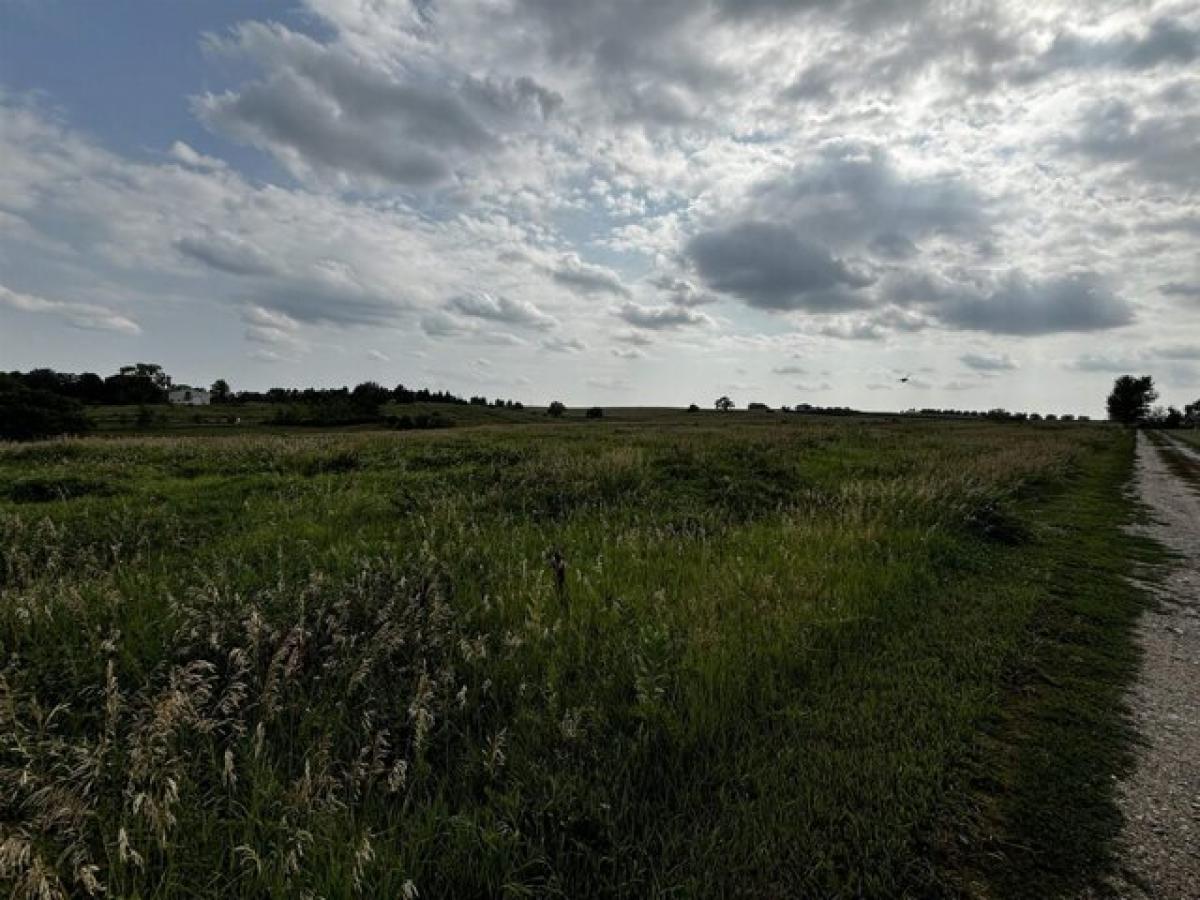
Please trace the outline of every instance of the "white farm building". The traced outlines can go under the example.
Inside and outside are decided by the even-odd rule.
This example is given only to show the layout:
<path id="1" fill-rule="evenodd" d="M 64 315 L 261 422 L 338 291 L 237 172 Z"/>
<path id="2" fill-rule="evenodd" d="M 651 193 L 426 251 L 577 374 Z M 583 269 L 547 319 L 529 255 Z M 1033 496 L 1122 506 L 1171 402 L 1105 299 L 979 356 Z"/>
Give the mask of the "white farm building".
<path id="1" fill-rule="evenodd" d="M 170 390 L 168 396 L 169 402 L 174 405 L 201 406 L 210 404 L 210 392 L 206 389 L 177 386 Z"/>

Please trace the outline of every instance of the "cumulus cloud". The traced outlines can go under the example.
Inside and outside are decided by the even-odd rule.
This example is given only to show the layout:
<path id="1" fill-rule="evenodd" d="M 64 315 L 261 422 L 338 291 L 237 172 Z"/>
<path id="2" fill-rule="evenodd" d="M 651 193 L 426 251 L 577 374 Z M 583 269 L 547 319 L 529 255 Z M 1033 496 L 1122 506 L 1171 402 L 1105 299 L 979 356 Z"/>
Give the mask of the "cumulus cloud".
<path id="1" fill-rule="evenodd" d="M 505 296 L 494 296 L 485 292 L 473 292 L 451 298 L 446 305 L 446 309 L 465 316 L 542 330 L 550 329 L 557 325 L 556 320 L 542 311 L 532 302 L 512 299 Z"/>
<path id="2" fill-rule="evenodd" d="M 1143 30 L 1096 38 L 1090 38 L 1073 30 L 1061 31 L 1046 50 L 1033 63 L 1022 66 L 1016 76 L 1018 81 L 1034 80 L 1065 70 L 1111 67 L 1141 71 L 1165 65 L 1186 65 L 1200 59 L 1200 31 L 1176 19 L 1164 16 L 1151 21 Z"/>
<path id="3" fill-rule="evenodd" d="M 225 37 L 208 36 L 208 52 L 248 60 L 262 69 L 262 77 L 220 94 L 207 93 L 193 99 L 196 114 L 213 129 L 272 153 L 281 163 L 299 175 L 315 172 L 341 176 L 363 176 L 369 181 L 423 187 L 449 178 L 454 166 L 496 150 L 505 131 L 519 127 L 525 119 L 544 120 L 561 104 L 561 97 L 526 76 L 510 80 L 476 78 L 439 69 L 435 62 L 415 56 L 402 65 L 358 52 L 352 44 L 335 40 L 325 43 L 280 25 L 245 21 Z"/>
<path id="4" fill-rule="evenodd" d="M 826 312 L 868 305 L 869 300 L 854 291 L 871 283 L 871 277 L 856 272 L 818 243 L 804 240 L 788 227 L 764 221 L 748 221 L 700 233 L 688 242 L 684 251 L 711 289 L 739 297 L 751 306 L 773 310 L 804 310 Z"/>
<path id="5" fill-rule="evenodd" d="M 675 306 L 645 306 L 632 302 L 628 302 L 617 308 L 616 313 L 623 320 L 634 327 L 656 331 L 675 329 L 689 326 L 712 325 L 712 319 L 704 314 L 685 307 Z"/>
<path id="6" fill-rule="evenodd" d="M 46 298 L 26 293 L 16 292 L 0 284 L 0 305 L 22 312 L 54 316 L 62 319 L 74 327 L 87 330 L 108 331 L 131 335 L 141 334 L 141 328 L 136 321 L 123 314 L 104 306 L 88 303 L 72 302 Z"/>
<path id="7" fill-rule="evenodd" d="M 609 294 L 621 296 L 630 296 L 631 292 L 616 272 L 606 267 L 585 262 L 575 253 L 563 254 L 551 271 L 551 275 L 556 282 L 584 294 Z"/>
<path id="8" fill-rule="evenodd" d="M 888 149 L 874 142 L 837 138 L 821 143 L 812 157 L 796 165 L 784 175 L 766 179 L 753 186 L 747 200 L 750 214 L 768 222 L 786 223 L 802 234 L 817 235 L 828 244 L 867 245 L 876 253 L 889 258 L 907 258 L 916 254 L 915 239 L 931 235 L 950 235 L 976 240 L 986 234 L 989 223 L 987 198 L 954 170 L 929 173 L 904 172 Z"/>
<path id="9" fill-rule="evenodd" d="M 1093 272 L 1036 280 L 1016 272 L 1009 272 L 988 292 L 958 289 L 941 296 L 928 310 L 943 325 L 968 330 L 1026 336 L 1067 332 L 1090 332 L 1115 328 L 1132 323 L 1134 319 L 1132 306 L 1116 294 Z"/>
<path id="10" fill-rule="evenodd" d="M 691 281 L 666 274 L 661 274 L 650 279 L 649 284 L 665 295 L 673 304 L 690 307 L 704 305 L 716 302 L 718 298 L 711 293 L 700 290 Z"/>
<path id="11" fill-rule="evenodd" d="M 1114 99 L 1095 103 L 1085 110 L 1079 119 L 1075 133 L 1063 139 L 1062 146 L 1096 161 L 1111 163 L 1152 182 L 1193 188 L 1200 184 L 1200 168 L 1196 164 L 1196 135 L 1200 133 L 1200 114 L 1190 112 L 1140 113 L 1126 100 Z"/>

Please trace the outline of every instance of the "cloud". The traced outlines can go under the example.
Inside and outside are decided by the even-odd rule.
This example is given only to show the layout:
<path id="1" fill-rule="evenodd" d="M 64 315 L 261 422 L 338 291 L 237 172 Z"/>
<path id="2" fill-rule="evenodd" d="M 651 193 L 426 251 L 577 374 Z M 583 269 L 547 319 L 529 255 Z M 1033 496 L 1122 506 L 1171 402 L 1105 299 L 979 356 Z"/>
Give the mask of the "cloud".
<path id="1" fill-rule="evenodd" d="M 822 336 L 844 340 L 865 341 L 873 341 L 882 340 L 886 335 L 886 330 L 876 322 L 866 318 L 859 318 L 849 319 L 839 318 L 821 325 L 816 329 L 816 333 Z"/>
<path id="2" fill-rule="evenodd" d="M 711 289 L 739 297 L 752 307 L 773 310 L 806 310 L 812 312 L 829 312 L 868 305 L 868 299 L 853 293 L 871 282 L 869 277 L 853 271 L 842 261 L 835 258 L 822 246 L 802 239 L 787 227 L 763 221 L 748 221 L 701 233 L 687 242 L 684 251 Z"/>
<path id="3" fill-rule="evenodd" d="M 586 380 L 586 385 L 607 391 L 628 391 L 631 387 L 629 382 L 623 379 L 614 377 L 591 377 Z"/>
<path id="4" fill-rule="evenodd" d="M 219 171 L 227 168 L 226 163 L 219 159 L 201 154 L 185 143 L 177 140 L 173 143 L 168 152 L 169 156 L 175 160 L 191 168 L 206 171 Z"/>
<path id="5" fill-rule="evenodd" d="M 264 348 L 261 352 L 270 354 L 272 360 L 297 358 L 308 350 L 308 343 L 299 335 L 300 325 L 294 319 L 282 313 L 256 306 L 242 310 L 241 317 L 246 326 L 244 333 L 245 339 Z"/>
<path id="6" fill-rule="evenodd" d="M 585 342 L 575 338 L 552 337 L 542 341 L 541 347 L 548 351 L 558 353 L 575 353 L 582 352 L 588 348 Z"/>
<path id="7" fill-rule="evenodd" d="M 140 334 L 142 330 L 136 321 L 110 308 L 94 304 L 53 300 L 30 294 L 17 292 L 0 284 L 0 305 L 22 312 L 54 316 L 62 319 L 74 327 L 86 330 L 107 331 L 130 335 Z"/>
<path id="8" fill-rule="evenodd" d="M 662 274 L 649 279 L 649 284 L 668 296 L 670 302 L 677 305 L 691 307 L 710 304 L 716 302 L 719 298 L 712 294 L 701 290 L 688 280 L 665 274 Z"/>
<path id="9" fill-rule="evenodd" d="M 435 311 L 421 317 L 420 326 L 423 332 L 431 338 L 443 338 L 459 336 L 469 333 L 471 329 L 460 320 L 441 311 Z"/>
<path id="10" fill-rule="evenodd" d="M 605 267 L 584 262 L 576 253 L 563 254 L 550 273 L 556 282 L 584 294 L 611 294 L 619 296 L 630 296 L 631 292 L 616 272 Z"/>
<path id="11" fill-rule="evenodd" d="M 1006 354 L 966 353 L 959 357 L 960 361 L 969 368 L 980 372 L 989 373 L 1014 370 L 1018 365 Z"/>
<path id="12" fill-rule="evenodd" d="M 822 241 L 833 245 L 869 246 L 874 253 L 889 258 L 907 258 L 916 254 L 914 239 L 935 235 L 963 236 L 976 241 L 990 229 L 987 198 L 953 169 L 919 174 L 901 169 L 888 149 L 871 141 L 837 138 L 820 143 L 814 154 L 782 175 L 761 180 L 748 192 L 746 216 L 774 223 L 785 223 L 801 235 L 819 235 Z"/>
<path id="13" fill-rule="evenodd" d="M 651 330 L 668 330 L 682 327 L 712 324 L 712 320 L 706 315 L 685 307 L 673 306 L 645 306 L 632 302 L 627 302 L 616 309 L 616 314 L 626 322 L 634 327 Z"/>
<path id="14" fill-rule="evenodd" d="M 1200 168 L 1196 164 L 1196 136 L 1200 131 L 1200 115 L 1194 112 L 1140 113 L 1126 100 L 1114 99 L 1096 103 L 1087 108 L 1078 120 L 1075 133 L 1062 140 L 1061 145 L 1065 150 L 1074 151 L 1091 159 L 1114 164 L 1151 182 L 1190 188 L 1200 185 Z"/>
<path id="15" fill-rule="evenodd" d="M 368 349 L 366 353 L 367 358 L 379 362 L 389 362 L 391 361 L 389 356 L 383 352 L 377 349 Z"/>
<path id="16" fill-rule="evenodd" d="M 932 293 L 926 295 L 924 311 L 945 327 L 1002 334 L 1027 336 L 1069 332 L 1092 332 L 1120 327 L 1134 322 L 1133 307 L 1108 287 L 1103 279 L 1094 273 L 1082 273 L 1036 280 L 1018 272 L 1008 272 L 989 288 L 960 283 L 931 288 Z"/>
<path id="17" fill-rule="evenodd" d="M 1175 344 L 1149 348 L 1148 353 L 1157 358 L 1169 360 L 1200 360 L 1200 344 Z"/>
<path id="18" fill-rule="evenodd" d="M 1116 357 L 1099 354 L 1086 353 L 1081 355 L 1066 366 L 1071 369 L 1084 372 L 1124 373 L 1137 372 L 1145 364 L 1143 359 L 1135 357 Z"/>
<path id="19" fill-rule="evenodd" d="M 1051 45 L 1033 64 L 1024 66 L 1017 74 L 1016 81 L 1035 80 L 1064 70 L 1106 68 L 1119 68 L 1142 71 L 1165 65 L 1186 65 L 1200 59 L 1200 32 L 1172 18 L 1162 17 L 1152 21 L 1142 33 L 1127 33 L 1092 40 L 1073 31 L 1065 31 L 1057 35 Z"/>
<path id="20" fill-rule="evenodd" d="M 275 23 L 244 22 L 223 37 L 208 35 L 205 46 L 210 54 L 247 60 L 260 68 L 262 77 L 220 94 L 209 93 L 193 98 L 195 114 L 210 128 L 271 153 L 284 166 L 300 177 L 310 173 L 366 179 L 367 185 L 392 184 L 421 187 L 448 180 L 456 166 L 498 152 L 505 132 L 541 123 L 561 105 L 562 98 L 526 75 L 515 79 L 479 78 L 440 69 L 436 62 L 413 53 L 403 64 L 364 54 L 347 41 L 334 39 L 324 43 Z"/>
<path id="21" fill-rule="evenodd" d="M 558 324 L 556 320 L 528 301 L 515 300 L 505 296 L 494 296 L 485 292 L 473 292 L 451 298 L 446 305 L 446 309 L 465 316 L 542 330 L 553 328 Z"/>
<path id="22" fill-rule="evenodd" d="M 214 232 L 190 235 L 176 239 L 174 245 L 182 254 L 215 269 L 231 274 L 248 276 L 273 274 L 276 270 L 268 257 L 262 250 L 245 240 L 232 235 Z"/>
<path id="23" fill-rule="evenodd" d="M 1165 295 L 1175 297 L 1196 298 L 1200 298 L 1200 283 L 1169 282 L 1160 285 L 1159 290 Z"/>
<path id="24" fill-rule="evenodd" d="M 808 374 L 807 370 L 803 367 L 796 365 L 784 365 L 772 369 L 772 373 L 778 375 L 803 375 Z"/>

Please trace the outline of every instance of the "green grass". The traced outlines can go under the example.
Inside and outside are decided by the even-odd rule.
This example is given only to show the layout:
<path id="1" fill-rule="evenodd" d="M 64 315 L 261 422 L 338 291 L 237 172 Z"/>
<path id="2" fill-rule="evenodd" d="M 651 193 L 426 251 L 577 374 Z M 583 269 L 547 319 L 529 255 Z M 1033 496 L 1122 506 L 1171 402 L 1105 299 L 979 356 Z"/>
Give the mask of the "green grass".
<path id="1" fill-rule="evenodd" d="M 1111 778 L 1127 765 L 1129 740 L 1118 698 L 1133 669 L 1129 630 L 1142 602 L 1121 576 L 1142 549 L 1120 535 L 1132 507 L 1120 490 L 1132 462 L 1131 435 L 1114 429 L 610 410 L 604 420 L 512 423 L 429 432 L 101 438 L 0 448 L 0 845 L 0 881 L 76 891 L 94 877 L 114 896 L 401 896 L 410 883 L 424 896 L 1017 896 L 1049 896 L 1103 875 L 1112 828 Z M 566 560 L 560 583 L 550 559 Z"/>

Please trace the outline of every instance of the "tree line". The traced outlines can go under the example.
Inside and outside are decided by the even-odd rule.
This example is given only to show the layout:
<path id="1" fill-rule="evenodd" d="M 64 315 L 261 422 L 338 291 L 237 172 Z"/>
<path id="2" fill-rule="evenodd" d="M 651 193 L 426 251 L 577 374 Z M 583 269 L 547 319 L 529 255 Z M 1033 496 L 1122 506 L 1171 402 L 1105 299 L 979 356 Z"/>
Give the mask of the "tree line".
<path id="1" fill-rule="evenodd" d="M 173 380 L 160 364 L 141 362 L 121 367 L 116 374 L 104 377 L 92 372 L 78 373 L 61 372 L 48 368 L 0 373 L 0 439 L 25 440 L 64 434 L 84 434 L 92 428 L 85 406 L 138 406 L 144 411 L 154 405 L 168 403 Z M 385 416 L 382 409 L 385 404 L 425 404 L 470 405 L 519 410 L 525 405 L 516 400 L 481 396 L 461 397 L 448 391 L 408 387 L 401 383 L 391 389 L 370 380 L 349 388 L 272 388 L 266 391 L 233 391 L 225 379 L 217 379 L 209 389 L 210 403 L 235 407 L 251 403 L 277 406 L 271 423 L 285 425 L 335 425 L 379 423 L 402 429 L 447 427 L 453 421 L 437 412 Z"/>

